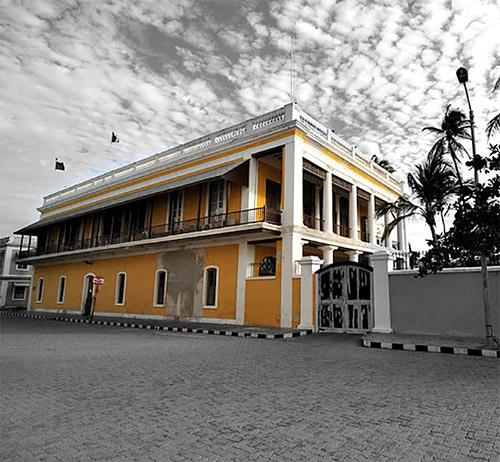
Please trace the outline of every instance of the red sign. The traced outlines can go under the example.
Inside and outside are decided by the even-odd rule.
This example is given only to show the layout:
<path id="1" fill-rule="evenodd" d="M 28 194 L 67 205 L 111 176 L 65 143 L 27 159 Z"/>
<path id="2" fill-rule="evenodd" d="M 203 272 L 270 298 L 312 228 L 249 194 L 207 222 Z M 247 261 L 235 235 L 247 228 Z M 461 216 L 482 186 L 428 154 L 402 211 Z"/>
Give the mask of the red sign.
<path id="1" fill-rule="evenodd" d="M 104 282 L 104 278 L 101 276 L 95 276 L 93 280 L 93 283 L 96 285 L 102 285 Z"/>

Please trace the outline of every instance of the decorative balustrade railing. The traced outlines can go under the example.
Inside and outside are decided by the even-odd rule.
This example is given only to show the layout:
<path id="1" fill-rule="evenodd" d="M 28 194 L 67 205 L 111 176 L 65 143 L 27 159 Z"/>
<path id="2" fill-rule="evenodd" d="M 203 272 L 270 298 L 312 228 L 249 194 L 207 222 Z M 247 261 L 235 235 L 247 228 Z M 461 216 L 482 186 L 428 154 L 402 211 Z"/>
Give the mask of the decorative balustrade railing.
<path id="1" fill-rule="evenodd" d="M 347 226 L 334 224 L 334 232 L 339 235 L 345 237 L 350 237 L 350 228 Z"/>
<path id="2" fill-rule="evenodd" d="M 358 237 L 361 241 L 365 242 L 369 242 L 370 238 L 370 234 L 367 232 L 366 231 L 358 230 Z"/>
<path id="3" fill-rule="evenodd" d="M 303 222 L 306 227 L 314 229 L 321 230 L 323 226 L 324 221 L 319 218 L 312 216 L 304 214 L 303 217 Z"/>
<path id="4" fill-rule="evenodd" d="M 264 206 L 259 208 L 236 211 L 186 220 L 133 230 L 121 234 L 117 233 L 91 238 L 59 243 L 55 241 L 49 241 L 46 245 L 36 249 L 25 250 L 20 253 L 20 258 L 25 258 L 56 253 L 80 250 L 117 244 L 138 241 L 201 231 L 223 228 L 240 225 L 265 222 L 277 225 L 281 225 L 281 211 Z"/>

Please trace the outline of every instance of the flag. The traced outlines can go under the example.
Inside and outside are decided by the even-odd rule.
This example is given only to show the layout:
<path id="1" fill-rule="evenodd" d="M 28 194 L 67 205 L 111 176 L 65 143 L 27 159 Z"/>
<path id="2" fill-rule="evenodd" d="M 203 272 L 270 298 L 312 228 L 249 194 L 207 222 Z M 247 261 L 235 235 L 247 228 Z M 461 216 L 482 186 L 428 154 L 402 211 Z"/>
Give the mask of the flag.
<path id="1" fill-rule="evenodd" d="M 60 170 L 65 171 L 65 169 L 64 162 L 59 162 L 56 157 L 55 162 L 55 170 Z"/>
<path id="2" fill-rule="evenodd" d="M 119 139 L 117 135 L 116 136 L 115 132 L 112 132 L 111 139 L 111 143 L 119 143 Z"/>

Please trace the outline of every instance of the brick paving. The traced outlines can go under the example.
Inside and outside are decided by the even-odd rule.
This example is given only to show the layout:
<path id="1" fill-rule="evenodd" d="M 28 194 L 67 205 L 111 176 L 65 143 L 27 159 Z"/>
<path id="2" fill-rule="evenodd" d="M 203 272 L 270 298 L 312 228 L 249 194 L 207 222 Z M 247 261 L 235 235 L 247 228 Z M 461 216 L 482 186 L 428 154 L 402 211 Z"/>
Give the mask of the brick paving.
<path id="1" fill-rule="evenodd" d="M 500 459 L 500 436 L 499 361 L 487 358 L 361 348 L 359 337 L 326 335 L 271 342 L 247 338 L 207 336 L 3 317 L 0 321 L 1 375 L 0 458 L 6 461 L 211 461 L 227 460 L 430 461 L 496 461 Z"/>

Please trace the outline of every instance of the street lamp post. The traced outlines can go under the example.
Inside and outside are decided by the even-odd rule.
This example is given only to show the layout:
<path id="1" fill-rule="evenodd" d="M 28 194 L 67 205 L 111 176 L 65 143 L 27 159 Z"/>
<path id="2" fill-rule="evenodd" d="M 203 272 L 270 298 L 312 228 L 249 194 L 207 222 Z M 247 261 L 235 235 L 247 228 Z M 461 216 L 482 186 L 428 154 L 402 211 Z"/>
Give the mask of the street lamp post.
<path id="1" fill-rule="evenodd" d="M 468 77 L 468 72 L 466 68 L 460 67 L 456 72 L 457 79 L 464 87 L 469 109 L 469 115 L 473 158 L 474 178 L 474 185 L 477 193 L 479 182 L 479 178 L 476 159 L 476 148 L 474 126 L 474 116 L 467 87 Z M 487 259 L 485 255 L 481 253 L 480 257 L 481 263 L 482 282 L 483 288 L 483 302 L 485 322 L 485 328 L 486 338 L 493 338 L 493 330 L 491 322 L 488 281 L 487 264 Z"/>

